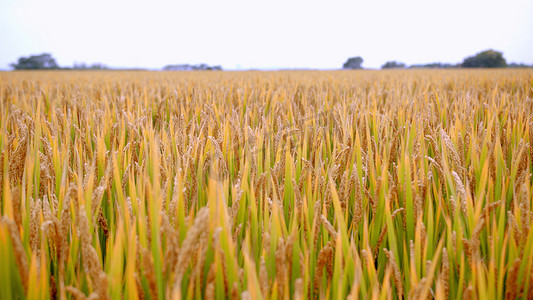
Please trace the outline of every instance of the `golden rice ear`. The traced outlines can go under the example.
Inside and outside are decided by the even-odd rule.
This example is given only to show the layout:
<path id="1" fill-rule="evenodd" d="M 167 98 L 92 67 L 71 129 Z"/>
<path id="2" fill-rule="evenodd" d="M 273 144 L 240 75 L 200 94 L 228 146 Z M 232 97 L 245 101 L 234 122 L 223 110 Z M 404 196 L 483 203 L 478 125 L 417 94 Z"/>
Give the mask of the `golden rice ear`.
<path id="1" fill-rule="evenodd" d="M 399 268 L 392 252 L 386 249 L 383 249 L 388 260 L 390 265 L 392 266 L 393 272 L 393 276 L 394 282 L 398 296 L 398 298 L 402 298 L 403 294 L 403 291 L 402 276 Z"/>
<path id="2" fill-rule="evenodd" d="M 303 279 L 301 278 L 297 278 L 295 281 L 295 285 L 293 299 L 296 300 L 303 300 L 304 298 L 304 294 Z"/>
<path id="3" fill-rule="evenodd" d="M 40 240 L 41 230 L 40 231 L 41 225 L 41 219 L 42 203 L 40 199 L 38 199 L 31 202 L 31 210 L 29 224 L 29 242 L 32 253 L 35 253 L 39 258 L 40 252 L 40 244 L 41 244 Z"/>
<path id="4" fill-rule="evenodd" d="M 185 239 L 182 244 L 178 258 L 177 262 L 174 269 L 175 275 L 174 290 L 178 289 L 181 283 L 182 277 L 186 270 L 190 262 L 190 258 L 196 249 L 200 238 L 205 231 L 208 230 L 209 215 L 209 211 L 207 207 L 202 207 L 197 213 L 194 222 L 192 226 L 187 232 Z"/>
<path id="5" fill-rule="evenodd" d="M 215 264 L 212 264 L 209 270 L 207 277 L 205 292 L 205 299 L 211 299 L 211 300 L 215 299 L 215 275 L 216 277 L 215 270 Z"/>
<path id="6" fill-rule="evenodd" d="M 83 266 L 85 271 L 90 277 L 92 283 L 95 289 L 94 292 L 100 295 L 107 295 L 108 282 L 107 275 L 103 269 L 101 261 L 95 249 L 92 244 L 92 235 L 89 229 L 89 225 L 84 205 L 82 205 L 77 209 L 78 231 L 79 237 L 81 241 L 81 251 Z"/>
<path id="7" fill-rule="evenodd" d="M 77 288 L 73 286 L 68 286 L 64 289 L 66 289 L 66 291 L 73 295 L 75 299 L 79 300 L 83 300 L 87 299 L 87 296 L 81 291 Z"/>
<path id="8" fill-rule="evenodd" d="M 278 285 L 278 291 L 282 296 L 284 293 L 284 285 L 287 279 L 287 264 L 286 266 L 287 246 L 286 241 L 280 237 L 276 247 L 275 260 L 276 258 L 276 281 Z"/>
<path id="9" fill-rule="evenodd" d="M 6 217 L 2 217 L 2 223 L 5 224 L 8 230 L 11 240 L 18 270 L 22 284 L 25 290 L 29 289 L 28 288 L 28 280 L 29 268 L 27 259 L 23 244 L 16 223 L 12 220 Z"/>
<path id="10" fill-rule="evenodd" d="M 329 241 L 325 247 L 321 249 L 318 255 L 315 271 L 315 275 L 313 285 L 314 290 L 313 291 L 314 295 L 319 295 L 320 291 L 320 287 L 324 269 L 325 267 L 326 269 L 328 285 L 330 281 L 332 276 L 332 267 L 334 251 Z"/>
<path id="11" fill-rule="evenodd" d="M 506 286 L 505 299 L 516 299 L 516 298 L 520 293 L 520 286 L 522 284 L 518 281 L 519 269 L 522 262 L 521 259 L 517 258 L 512 264 L 509 269 L 508 276 L 506 282 Z"/>
<path id="12" fill-rule="evenodd" d="M 21 213 L 22 215 L 21 196 L 21 192 L 19 186 L 17 186 L 11 190 L 12 199 L 13 211 L 15 222 L 18 228 L 22 228 L 22 218 Z"/>
<path id="13" fill-rule="evenodd" d="M 449 299 L 449 285 L 450 271 L 450 267 L 448 253 L 446 248 L 443 248 L 442 257 L 442 265 L 440 280 L 441 285 L 443 289 L 443 293 L 444 299 Z"/>
<path id="14" fill-rule="evenodd" d="M 159 299 L 158 295 L 156 277 L 153 260 L 150 252 L 147 248 L 141 247 L 143 266 L 143 274 L 145 278 L 147 278 L 151 299 Z"/>
<path id="15" fill-rule="evenodd" d="M 26 160 L 28 147 L 30 138 L 28 128 L 25 124 L 19 121 L 20 137 L 17 145 L 11 154 L 10 152 L 8 167 L 9 169 L 9 177 L 11 181 L 11 185 L 15 186 L 21 183 L 24 171 Z"/>
<path id="16" fill-rule="evenodd" d="M 259 282 L 261 291 L 263 296 L 265 297 L 268 295 L 269 287 L 269 280 L 268 273 L 264 257 L 262 255 L 261 257 L 259 271 Z"/>

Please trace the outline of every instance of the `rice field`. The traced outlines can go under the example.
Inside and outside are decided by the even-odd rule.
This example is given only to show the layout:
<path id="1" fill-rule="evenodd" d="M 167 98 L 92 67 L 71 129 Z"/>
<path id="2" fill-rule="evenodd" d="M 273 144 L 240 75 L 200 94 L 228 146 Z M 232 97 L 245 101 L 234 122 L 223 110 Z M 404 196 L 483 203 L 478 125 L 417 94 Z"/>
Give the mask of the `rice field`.
<path id="1" fill-rule="evenodd" d="M 226 72 L 0 72 L 0 196 L 0 299 L 460 299 L 533 299 L 533 182 L 533 70 L 438 70 Z"/>

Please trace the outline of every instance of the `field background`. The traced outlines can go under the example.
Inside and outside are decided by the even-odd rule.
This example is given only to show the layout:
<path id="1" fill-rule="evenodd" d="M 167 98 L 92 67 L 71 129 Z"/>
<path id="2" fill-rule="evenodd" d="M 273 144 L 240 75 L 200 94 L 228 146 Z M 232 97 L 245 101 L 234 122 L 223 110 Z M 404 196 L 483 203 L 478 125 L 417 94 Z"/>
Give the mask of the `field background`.
<path id="1" fill-rule="evenodd" d="M 533 297 L 532 169 L 533 153 L 533 70 L 508 70 L 283 71 L 275 72 L 89 72 L 60 71 L 0 73 L 1 152 L 0 299 L 137 299 L 240 299 L 370 298 L 509 299 Z"/>

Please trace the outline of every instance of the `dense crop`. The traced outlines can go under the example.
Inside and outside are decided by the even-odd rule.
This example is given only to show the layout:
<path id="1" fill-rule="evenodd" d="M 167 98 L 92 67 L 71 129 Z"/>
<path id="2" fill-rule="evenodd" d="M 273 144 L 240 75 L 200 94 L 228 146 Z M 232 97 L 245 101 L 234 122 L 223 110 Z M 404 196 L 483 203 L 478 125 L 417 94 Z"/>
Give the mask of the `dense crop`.
<path id="1" fill-rule="evenodd" d="M 197 299 L 325 298 L 508 299 L 533 297 L 532 163 L 533 159 L 533 72 L 529 70 L 502 70 L 398 71 L 157 73 L 141 72 L 37 72 L 0 74 L 1 150 L 0 298 L 156 299 L 171 298 Z"/>

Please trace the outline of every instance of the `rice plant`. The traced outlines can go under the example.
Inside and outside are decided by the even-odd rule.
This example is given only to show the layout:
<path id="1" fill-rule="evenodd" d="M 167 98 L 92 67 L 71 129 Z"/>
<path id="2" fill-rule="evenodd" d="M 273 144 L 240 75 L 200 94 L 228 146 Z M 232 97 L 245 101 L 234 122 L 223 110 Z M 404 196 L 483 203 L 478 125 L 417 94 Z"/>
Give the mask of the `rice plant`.
<path id="1" fill-rule="evenodd" d="M 533 185 L 533 70 L 449 70 L 226 72 L 0 72 L 0 166 L 0 299 L 240 299 L 531 299 L 533 295 Z"/>

